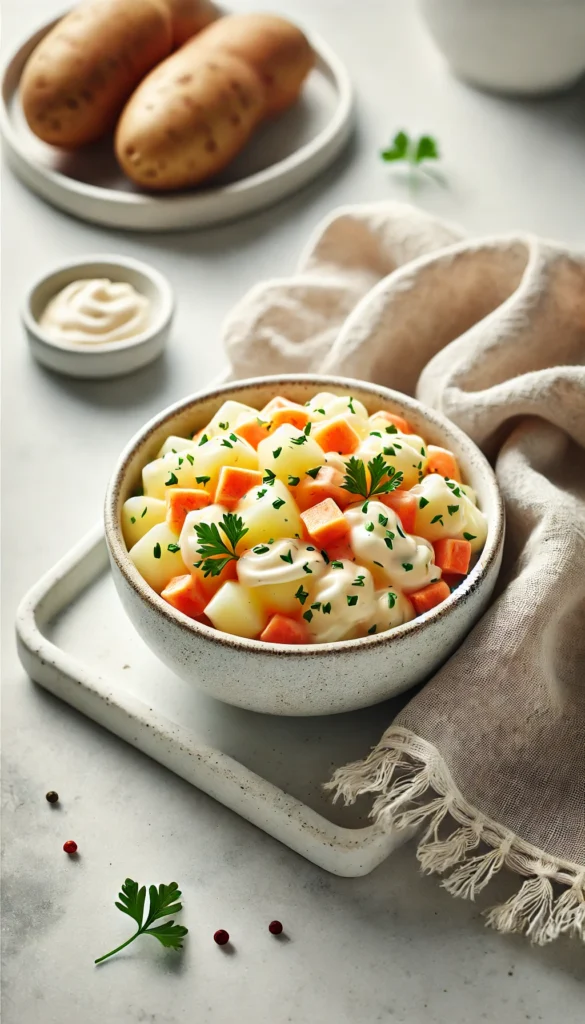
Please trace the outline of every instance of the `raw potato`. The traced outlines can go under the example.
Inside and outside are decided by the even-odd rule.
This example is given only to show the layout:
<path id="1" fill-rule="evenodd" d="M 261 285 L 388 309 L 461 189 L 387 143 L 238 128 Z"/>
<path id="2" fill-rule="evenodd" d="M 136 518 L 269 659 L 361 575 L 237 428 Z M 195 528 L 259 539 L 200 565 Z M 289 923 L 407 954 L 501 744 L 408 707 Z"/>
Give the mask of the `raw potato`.
<path id="1" fill-rule="evenodd" d="M 210 0 L 163 0 L 170 11 L 172 22 L 172 45 L 175 50 L 221 15 L 218 9 Z"/>
<path id="2" fill-rule="evenodd" d="M 167 585 L 174 576 L 181 575 L 186 571 L 176 536 L 164 522 L 151 528 L 129 551 L 129 556 L 133 563 L 147 583 L 159 594 Z M 172 550 L 169 552 L 169 544 Z"/>
<path id="3" fill-rule="evenodd" d="M 314 53 L 307 39 L 300 29 L 289 21 L 275 15 L 257 13 L 223 16 L 200 37 L 199 42 L 208 48 L 231 54 L 241 59 L 255 70 L 265 88 L 266 93 L 265 116 L 273 116 L 282 112 L 295 103 L 298 98 L 303 82 L 315 63 Z"/>
<path id="4" fill-rule="evenodd" d="M 294 102 L 314 59 L 310 45 L 299 29 L 282 19 L 266 15 L 235 15 L 218 20 L 153 70 L 131 96 L 118 123 L 115 142 L 116 155 L 123 170 L 137 185 L 152 190 L 166 191 L 199 184 L 218 173 L 238 154 L 262 119 L 283 110 Z"/>
<path id="5" fill-rule="evenodd" d="M 160 499 L 147 496 L 133 496 L 125 501 L 122 510 L 121 523 L 124 540 L 128 549 L 138 542 L 153 526 L 164 522 L 166 517 L 166 502 Z"/>
<path id="6" fill-rule="evenodd" d="M 65 16 L 42 40 L 29 58 L 22 77 L 20 94 L 24 114 L 31 130 L 46 143 L 72 150 L 97 139 L 113 127 L 124 104 L 147 72 L 171 53 L 172 41 L 171 17 L 163 0 L 88 0 Z"/>

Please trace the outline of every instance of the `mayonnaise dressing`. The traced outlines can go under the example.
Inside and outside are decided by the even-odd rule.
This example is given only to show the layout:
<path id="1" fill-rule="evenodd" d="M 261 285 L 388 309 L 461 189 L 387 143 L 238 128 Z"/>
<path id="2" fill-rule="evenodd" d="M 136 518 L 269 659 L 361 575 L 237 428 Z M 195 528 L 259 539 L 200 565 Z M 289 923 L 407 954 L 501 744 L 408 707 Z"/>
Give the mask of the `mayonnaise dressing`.
<path id="1" fill-rule="evenodd" d="M 321 553 L 313 546 L 296 539 L 279 539 L 272 543 L 260 544 L 244 552 L 237 564 L 238 579 L 245 587 L 270 586 L 300 580 L 305 580 L 308 588 L 325 571 L 326 565 Z"/>
<path id="2" fill-rule="evenodd" d="M 376 606 L 373 577 L 367 568 L 348 560 L 332 562 L 318 579 L 312 589 L 304 618 L 307 623 L 312 642 L 326 643 L 351 638 L 362 623 L 370 621 L 375 613 Z"/>
<path id="3" fill-rule="evenodd" d="M 370 500 L 364 503 L 348 508 L 344 514 L 350 526 L 350 544 L 358 562 L 369 567 L 378 579 L 391 583 L 406 593 L 413 592 L 440 578 L 442 572 L 433 562 L 433 546 L 423 538 L 405 534 L 396 513 L 379 501 Z"/>
<path id="4" fill-rule="evenodd" d="M 149 299 L 135 290 L 131 284 L 124 282 L 115 282 L 105 279 L 85 279 L 72 282 L 53 297 L 40 317 L 39 324 L 54 340 L 83 345 L 100 345 L 134 338 L 143 333 L 149 325 L 151 312 Z"/>

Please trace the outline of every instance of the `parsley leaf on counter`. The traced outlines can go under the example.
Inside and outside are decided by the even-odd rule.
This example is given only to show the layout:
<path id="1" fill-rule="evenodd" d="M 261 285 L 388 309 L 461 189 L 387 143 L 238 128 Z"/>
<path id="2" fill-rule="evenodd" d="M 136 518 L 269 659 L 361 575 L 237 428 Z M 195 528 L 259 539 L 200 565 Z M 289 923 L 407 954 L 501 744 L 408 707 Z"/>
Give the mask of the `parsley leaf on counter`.
<path id="1" fill-rule="evenodd" d="M 394 137 L 390 146 L 380 152 L 381 159 L 386 162 L 395 162 L 404 161 L 414 168 L 420 167 L 425 161 L 441 159 L 436 139 L 426 134 L 416 138 L 401 130 Z"/>
<path id="2" fill-rule="evenodd" d="M 127 878 L 121 888 L 118 901 L 114 904 L 120 911 L 133 919 L 138 926 L 138 930 L 127 940 L 119 946 L 94 961 L 97 965 L 120 951 L 141 935 L 152 935 L 165 947 L 177 950 L 182 949 L 182 940 L 189 930 L 181 925 L 176 925 L 172 919 L 161 924 L 154 924 L 160 919 L 182 911 L 182 905 L 179 901 L 181 893 L 176 882 L 149 887 L 149 909 L 145 918 L 144 914 L 146 894 L 146 886 L 139 887 L 137 881 Z"/>

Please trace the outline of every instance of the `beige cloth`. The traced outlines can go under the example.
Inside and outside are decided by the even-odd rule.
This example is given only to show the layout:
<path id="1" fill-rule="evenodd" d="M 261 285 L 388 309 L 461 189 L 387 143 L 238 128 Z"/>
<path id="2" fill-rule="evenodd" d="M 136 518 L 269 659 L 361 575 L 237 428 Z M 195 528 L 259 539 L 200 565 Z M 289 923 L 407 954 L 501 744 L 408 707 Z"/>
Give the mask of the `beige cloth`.
<path id="1" fill-rule="evenodd" d="M 565 932 L 585 937 L 585 287 L 585 255 L 526 235 L 467 241 L 459 230 L 407 205 L 390 203 L 339 209 L 314 233 L 295 276 L 259 285 L 236 307 L 225 327 L 225 340 L 236 378 L 284 372 L 322 371 L 367 379 L 406 392 L 444 412 L 474 439 L 493 462 L 506 505 L 507 537 L 501 578 L 491 606 L 455 655 L 410 702 L 364 761 L 338 770 L 331 786 L 348 801 L 365 792 L 376 794 L 374 813 L 382 828 L 422 827 L 417 854 L 424 870 L 445 873 L 444 886 L 455 895 L 473 897 L 504 864 L 526 877 L 511 900 L 489 912 L 488 923 L 503 931 L 522 931 L 541 944 Z"/>

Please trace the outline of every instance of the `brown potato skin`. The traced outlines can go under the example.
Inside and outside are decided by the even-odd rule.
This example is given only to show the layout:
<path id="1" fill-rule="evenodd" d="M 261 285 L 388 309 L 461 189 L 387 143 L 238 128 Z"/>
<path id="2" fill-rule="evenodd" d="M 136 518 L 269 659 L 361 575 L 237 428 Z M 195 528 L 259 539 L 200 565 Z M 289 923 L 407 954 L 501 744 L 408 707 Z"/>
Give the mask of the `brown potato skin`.
<path id="1" fill-rule="evenodd" d="M 305 79 L 315 64 L 315 56 L 310 44 L 303 32 L 291 22 L 275 15 L 251 13 L 225 16 L 206 29 L 198 38 L 199 44 L 238 56 L 255 70 L 266 87 L 266 105 L 265 116 L 273 116 L 281 113 L 296 102 Z"/>
<path id="2" fill-rule="evenodd" d="M 264 89 L 255 72 L 239 58 L 219 51 L 199 52 L 197 38 L 188 43 L 151 72 L 132 95 L 119 120 L 115 138 L 116 155 L 123 170 L 137 185 L 150 190 L 163 191 L 199 184 L 225 167 L 242 148 L 263 116 L 265 107 Z"/>
<path id="3" fill-rule="evenodd" d="M 211 0 L 164 0 L 171 14 L 173 36 L 172 47 L 176 49 L 181 46 L 188 40 L 221 16 L 221 12 Z"/>
<path id="4" fill-rule="evenodd" d="M 147 72 L 171 52 L 172 44 L 171 16 L 163 0 L 87 0 L 64 17 L 41 41 L 28 60 L 21 80 L 20 95 L 24 114 L 31 130 L 46 143 L 73 150 L 97 139 L 113 127 L 123 105 Z"/>

